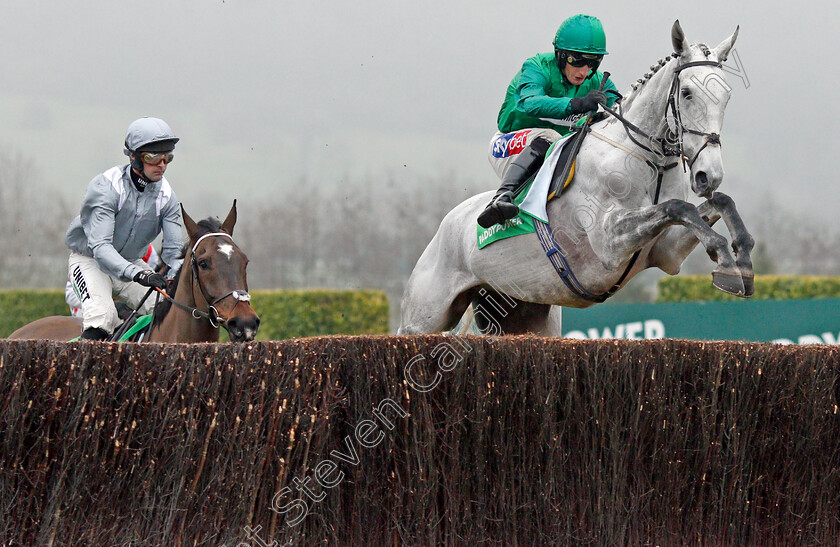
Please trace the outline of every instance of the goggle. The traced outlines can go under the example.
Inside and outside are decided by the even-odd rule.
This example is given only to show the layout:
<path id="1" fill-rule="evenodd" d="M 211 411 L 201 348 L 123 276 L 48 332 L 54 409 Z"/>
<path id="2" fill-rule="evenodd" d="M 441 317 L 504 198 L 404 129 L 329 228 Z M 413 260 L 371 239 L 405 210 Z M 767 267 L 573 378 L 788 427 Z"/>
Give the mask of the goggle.
<path id="1" fill-rule="evenodd" d="M 171 163 L 174 159 L 174 155 L 172 152 L 150 153 L 142 153 L 141 157 L 144 163 L 155 166 L 163 162 L 167 164 Z"/>
<path id="2" fill-rule="evenodd" d="M 603 55 L 582 54 L 576 54 L 573 52 L 565 52 L 564 54 L 566 63 L 570 64 L 571 66 L 579 68 L 585 66 L 589 66 L 592 70 L 596 70 L 600 64 L 603 58 Z"/>

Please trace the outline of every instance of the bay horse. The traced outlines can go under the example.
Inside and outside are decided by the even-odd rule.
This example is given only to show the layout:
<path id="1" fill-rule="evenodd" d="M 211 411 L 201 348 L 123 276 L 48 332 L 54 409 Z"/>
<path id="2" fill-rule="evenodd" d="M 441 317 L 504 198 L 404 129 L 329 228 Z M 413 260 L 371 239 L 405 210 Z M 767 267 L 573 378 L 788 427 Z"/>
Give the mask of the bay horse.
<path id="1" fill-rule="evenodd" d="M 228 331 L 230 340 L 236 342 L 254 340 L 261 320 L 250 304 L 246 274 L 248 258 L 233 240 L 233 229 L 237 219 L 236 200 L 223 223 L 212 217 L 197 223 L 181 208 L 185 228 L 189 237 L 189 244 L 184 247 L 184 261 L 180 272 L 168 289 L 175 295 L 170 299 L 161 300 L 155 308 L 149 333 L 145 340 L 152 342 L 178 342 L 182 343 L 219 342 L 220 325 Z M 82 318 L 66 316 L 52 316 L 37 320 L 22 327 L 9 335 L 10 339 L 47 339 L 68 341 L 79 337 L 82 329 Z"/>
<path id="2" fill-rule="evenodd" d="M 726 84 L 722 67 L 737 37 L 738 29 L 713 49 L 701 43 L 690 46 L 677 20 L 670 31 L 675 53 L 658 62 L 619 103 L 618 112 L 609 109 L 607 118 L 593 124 L 578 153 L 573 181 L 560 198 L 547 203 L 545 223 L 533 221 L 544 229 L 497 241 L 482 249 L 478 249 L 476 219 L 494 192 L 490 191 L 467 199 L 447 214 L 409 277 L 402 301 L 400 335 L 452 330 L 471 303 L 478 327 L 486 334 L 531 333 L 561 337 L 559 306 L 585 308 L 605 300 L 643 269 L 655 267 L 675 276 L 687 256 L 700 242 L 716 265 L 711 282 L 722 291 L 746 297 L 753 293 L 753 271 L 750 254 L 754 244 L 730 197 L 717 191 L 724 177 L 719 136 L 731 88 Z M 725 238 L 710 227 L 722 217 L 732 237 L 733 258 Z M 690 191 L 704 200 L 698 207 L 687 201 Z"/>

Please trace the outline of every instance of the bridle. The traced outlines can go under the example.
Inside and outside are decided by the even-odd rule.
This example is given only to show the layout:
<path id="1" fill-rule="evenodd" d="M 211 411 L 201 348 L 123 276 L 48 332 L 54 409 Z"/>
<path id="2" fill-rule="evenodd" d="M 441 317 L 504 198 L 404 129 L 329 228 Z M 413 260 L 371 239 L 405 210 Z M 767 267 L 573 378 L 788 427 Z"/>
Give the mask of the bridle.
<path id="1" fill-rule="evenodd" d="M 206 312 L 196 307 L 191 307 L 176 301 L 161 290 L 161 294 L 174 305 L 188 312 L 196 319 L 207 319 L 213 327 L 225 326 L 230 318 L 223 318 L 214 305 L 229 297 L 233 297 L 236 301 L 231 311 L 241 302 L 248 302 L 252 299 L 246 289 L 235 289 L 217 298 L 207 295 L 204 287 L 201 282 L 197 262 L 195 258 L 195 252 L 200 242 L 209 237 L 227 237 L 233 242 L 232 236 L 223 232 L 216 232 L 203 235 L 197 239 L 190 252 L 190 265 L 192 274 L 193 288 L 197 287 L 206 308 Z"/>
<path id="2" fill-rule="evenodd" d="M 686 160 L 688 163 L 688 168 L 691 169 L 699 154 L 710 144 L 721 146 L 720 133 L 710 133 L 699 131 L 686 127 L 682 120 L 681 111 L 679 105 L 679 75 L 682 70 L 693 67 L 700 66 L 714 66 L 718 68 L 722 68 L 722 63 L 717 61 L 706 61 L 696 61 L 690 62 L 677 66 L 674 72 L 674 76 L 669 94 L 669 98 L 668 107 L 673 114 L 677 131 L 678 143 L 678 150 L 685 170 Z M 683 135 L 687 133 L 704 137 L 703 145 L 699 148 L 692 158 L 688 159 L 684 152 Z"/>
<path id="3" fill-rule="evenodd" d="M 650 135 L 624 117 L 620 102 L 618 111 L 602 105 L 605 111 L 620 121 L 631 141 L 641 148 L 658 157 L 680 157 L 685 171 L 686 165 L 690 169 L 701 152 L 710 144 L 721 146 L 720 133 L 698 131 L 685 126 L 680 109 L 679 94 L 680 73 L 686 69 L 701 66 L 713 66 L 719 68 L 723 67 L 720 61 L 703 60 L 689 62 L 679 65 L 675 68 L 669 92 L 666 115 L 671 111 L 675 124 L 676 146 L 672 145 L 667 138 Z M 689 160 L 685 153 L 683 138 L 685 133 L 693 134 L 704 137 L 704 143 Z M 646 139 L 651 145 L 650 147 L 644 144 L 634 137 L 633 132 Z M 607 91 L 617 95 L 621 98 L 620 94 L 611 90 Z M 653 164 L 654 169 L 661 168 L 657 165 Z"/>

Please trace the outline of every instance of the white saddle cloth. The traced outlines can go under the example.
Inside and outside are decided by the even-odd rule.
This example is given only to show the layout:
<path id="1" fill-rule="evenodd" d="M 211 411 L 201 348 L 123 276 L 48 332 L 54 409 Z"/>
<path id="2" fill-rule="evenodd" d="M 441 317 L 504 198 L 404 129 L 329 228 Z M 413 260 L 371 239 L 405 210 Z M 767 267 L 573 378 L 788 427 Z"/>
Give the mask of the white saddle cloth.
<path id="1" fill-rule="evenodd" d="M 520 205 L 520 210 L 541 221 L 547 223 L 548 219 L 546 209 L 547 199 L 552 177 L 561 152 L 563 148 L 574 134 L 571 134 L 558 141 L 538 172 L 534 181 L 524 199 Z"/>

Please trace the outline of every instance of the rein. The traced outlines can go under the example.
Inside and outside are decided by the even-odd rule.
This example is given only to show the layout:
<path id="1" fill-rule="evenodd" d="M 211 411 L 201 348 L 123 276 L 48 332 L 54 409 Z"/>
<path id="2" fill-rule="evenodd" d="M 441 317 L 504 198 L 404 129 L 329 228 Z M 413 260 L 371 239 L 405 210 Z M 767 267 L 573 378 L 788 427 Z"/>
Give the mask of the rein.
<path id="1" fill-rule="evenodd" d="M 709 144 L 721 144 L 719 133 L 708 133 L 690 129 L 683 123 L 679 106 L 679 96 L 677 92 L 679 85 L 679 75 L 682 70 L 699 66 L 714 66 L 719 68 L 723 65 L 717 61 L 695 61 L 676 66 L 669 93 L 667 111 L 672 112 L 676 126 L 676 133 L 678 138 L 676 147 L 670 146 L 666 138 L 653 136 L 647 133 L 624 117 L 622 111 L 620 102 L 618 112 L 602 104 L 603 109 L 622 123 L 629 138 L 639 147 L 657 156 L 678 156 L 691 167 L 703 149 Z M 705 137 L 705 141 L 703 145 L 690 160 L 685 154 L 684 149 L 683 137 L 684 133 L 688 133 Z M 651 143 L 659 144 L 660 151 L 656 151 L 637 140 L 633 135 L 631 131 L 645 138 Z M 613 90 L 607 90 L 612 94 L 616 95 L 621 99 L 621 94 Z"/>
<path id="2" fill-rule="evenodd" d="M 677 147 L 670 146 L 666 138 L 650 135 L 624 117 L 619 103 L 618 112 L 604 105 L 600 105 L 608 113 L 620 121 L 631 141 L 644 150 L 660 158 L 669 157 L 680 157 L 685 171 L 686 161 L 690 169 L 702 151 L 709 144 L 720 145 L 720 135 L 716 133 L 706 133 L 687 128 L 682 121 L 679 105 L 679 74 L 684 69 L 699 66 L 715 66 L 719 68 L 723 65 L 716 61 L 695 61 L 680 65 L 675 69 L 669 93 L 666 117 L 669 110 L 673 113 L 678 137 Z M 535 222 L 536 234 L 547 256 L 564 283 L 573 293 L 587 301 L 598 303 L 604 302 L 618 291 L 634 266 L 641 252 L 641 248 L 634 253 L 624 271 L 616 283 L 604 293 L 597 295 L 586 290 L 574 274 L 549 228 L 548 223 Z M 657 205 L 659 201 L 661 186 L 665 171 L 677 166 L 678 162 L 667 164 L 660 164 L 594 131 L 589 130 L 593 135 L 643 161 L 657 172 L 657 182 L 652 205 Z M 688 133 L 706 137 L 704 143 L 690 160 L 684 153 L 683 133 Z M 652 147 L 654 142 L 659 145 L 660 151 L 655 150 L 640 142 L 633 135 L 631 131 L 647 139 Z M 611 93 L 621 98 L 621 94 L 613 90 L 607 90 Z"/>
<path id="3" fill-rule="evenodd" d="M 228 320 L 220 315 L 215 305 L 227 298 L 232 296 L 236 301 L 234 308 L 241 302 L 249 302 L 251 297 L 247 290 L 241 289 L 236 289 L 210 301 L 206 295 L 204 288 L 200 280 L 197 263 L 195 259 L 195 251 L 199 243 L 204 239 L 208 237 L 219 237 L 223 236 L 228 238 L 233 242 L 232 238 L 229 234 L 222 232 L 213 232 L 201 236 L 195 243 L 190 252 L 190 262 L 193 279 L 193 286 L 198 288 L 203 301 L 208 311 L 203 311 L 196 307 L 192 307 L 178 302 L 163 291 L 159 289 L 156 290 L 174 305 L 184 310 L 189 312 L 192 317 L 198 320 L 203 319 L 207 319 L 214 328 L 218 328 L 227 324 Z"/>

